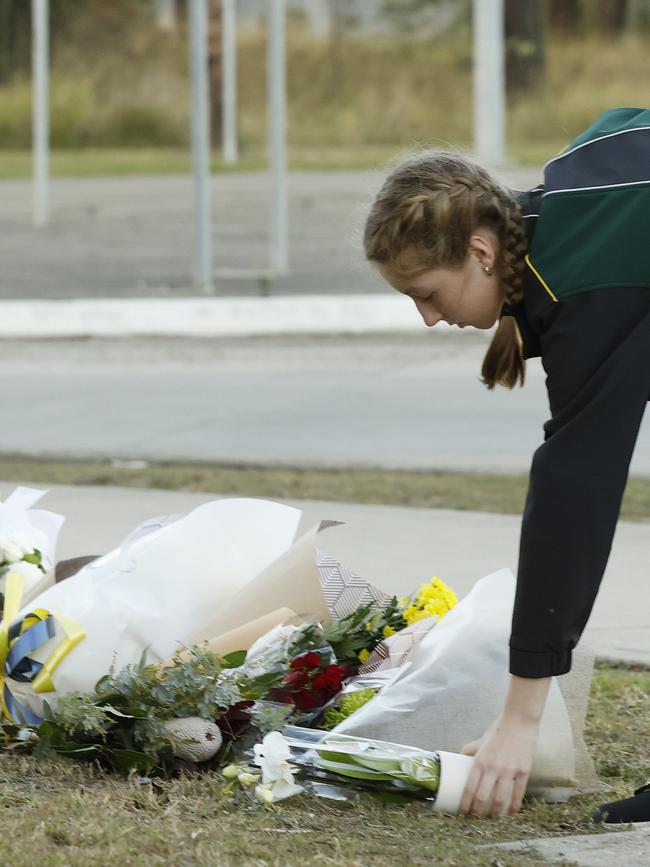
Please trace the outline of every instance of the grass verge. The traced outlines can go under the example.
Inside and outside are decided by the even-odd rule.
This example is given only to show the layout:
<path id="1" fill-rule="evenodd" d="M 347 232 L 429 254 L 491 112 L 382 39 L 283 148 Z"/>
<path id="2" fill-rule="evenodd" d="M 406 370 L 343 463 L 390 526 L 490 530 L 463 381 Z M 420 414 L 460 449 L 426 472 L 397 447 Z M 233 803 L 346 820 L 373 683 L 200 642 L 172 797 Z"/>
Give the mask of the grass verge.
<path id="1" fill-rule="evenodd" d="M 186 174 L 192 170 L 190 149 L 157 147 L 147 148 L 108 147 L 51 151 L 50 157 L 50 172 L 53 177 L 79 177 Z M 290 147 L 287 167 L 291 171 L 357 171 L 382 169 L 393 162 L 400 145 L 363 145 L 344 147 Z M 548 142 L 514 145 L 510 149 L 511 157 L 524 166 L 540 166 L 552 155 L 558 152 L 566 143 L 565 139 L 558 138 Z M 0 150 L 0 180 L 29 179 L 33 172 L 32 153 L 27 150 Z M 230 173 L 266 170 L 268 163 L 262 152 L 250 152 L 242 155 L 235 166 L 226 165 L 216 154 L 212 156 L 211 169 L 213 173 Z M 414 144 L 412 149 L 417 150 L 419 146 Z M 412 148 L 401 148 L 407 152 Z"/>
<path id="2" fill-rule="evenodd" d="M 650 671 L 600 665 L 595 672 L 585 734 L 599 774 L 608 786 L 603 794 L 577 797 L 562 805 L 527 801 L 516 820 L 437 817 L 421 804 L 389 805 L 363 795 L 357 803 L 338 803 L 301 795 L 270 811 L 244 800 L 225 799 L 219 777 L 208 774 L 168 782 L 125 780 L 103 774 L 92 766 L 30 759 L 9 754 L 0 755 L 0 788 L 5 826 L 13 832 L 0 838 L 0 861 L 22 867 L 36 863 L 51 865 L 148 865 L 165 864 L 276 867 L 287 865 L 337 865 L 391 867 L 395 864 L 486 867 L 497 864 L 507 867 L 542 867 L 534 856 L 476 848 L 482 844 L 535 837 L 597 832 L 589 817 L 599 803 L 627 795 L 650 776 L 650 745 L 644 728 L 650 715 Z"/>
<path id="3" fill-rule="evenodd" d="M 207 492 L 231 496 L 254 496 L 287 499 L 303 499 L 491 512 L 506 514 L 522 514 L 527 488 L 527 476 L 482 473 L 440 472 L 415 472 L 363 469 L 321 469 L 180 463 L 69 461 L 0 456 L 0 479 L 45 484 L 109 486 Z M 650 479 L 634 479 L 629 480 L 620 517 L 632 521 L 650 521 Z"/>

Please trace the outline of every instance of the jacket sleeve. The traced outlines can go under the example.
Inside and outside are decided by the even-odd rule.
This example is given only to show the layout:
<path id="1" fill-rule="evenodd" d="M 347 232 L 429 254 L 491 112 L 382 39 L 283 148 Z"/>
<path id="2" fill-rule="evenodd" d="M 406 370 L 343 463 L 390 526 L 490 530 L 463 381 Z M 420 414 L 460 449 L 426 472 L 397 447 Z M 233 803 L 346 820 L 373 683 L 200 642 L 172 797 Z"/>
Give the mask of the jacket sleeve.
<path id="1" fill-rule="evenodd" d="M 563 674 L 571 668 L 571 656 L 588 619 L 607 563 L 636 439 L 650 392 L 650 290 L 637 288 L 593 290 L 556 305 L 548 329 L 541 336 L 542 361 L 546 372 L 551 418 L 544 426 L 545 440 L 534 455 L 522 525 L 517 586 L 510 643 L 510 672 L 523 677 L 544 677 Z"/>

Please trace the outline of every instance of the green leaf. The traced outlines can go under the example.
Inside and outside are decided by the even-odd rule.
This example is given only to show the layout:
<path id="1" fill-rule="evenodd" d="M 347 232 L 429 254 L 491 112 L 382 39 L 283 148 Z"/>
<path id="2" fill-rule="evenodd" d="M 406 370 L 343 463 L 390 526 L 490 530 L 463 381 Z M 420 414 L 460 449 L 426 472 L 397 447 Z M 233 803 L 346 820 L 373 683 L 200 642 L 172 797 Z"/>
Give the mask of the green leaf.
<path id="1" fill-rule="evenodd" d="M 67 744 L 62 746 L 52 746 L 52 750 L 58 755 L 73 758 L 89 758 L 100 750 L 96 744 L 84 745 L 79 745 Z"/>
<path id="2" fill-rule="evenodd" d="M 228 654 L 223 657 L 224 668 L 228 669 L 231 668 L 238 668 L 246 661 L 247 650 L 239 650 Z"/>
<path id="3" fill-rule="evenodd" d="M 104 704 L 103 709 L 105 712 L 117 717 L 125 719 L 133 719 L 137 718 L 141 719 L 146 717 L 141 716 L 137 716 L 133 714 L 129 713 L 125 713 L 119 710 L 113 706 L 109 704 Z"/>

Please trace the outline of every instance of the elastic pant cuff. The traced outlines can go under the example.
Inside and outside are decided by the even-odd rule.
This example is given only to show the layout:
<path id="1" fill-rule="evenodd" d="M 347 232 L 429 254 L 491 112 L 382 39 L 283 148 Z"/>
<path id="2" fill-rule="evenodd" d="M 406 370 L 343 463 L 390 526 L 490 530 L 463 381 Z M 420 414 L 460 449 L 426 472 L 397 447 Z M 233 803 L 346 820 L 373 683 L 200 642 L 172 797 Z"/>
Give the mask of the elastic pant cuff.
<path id="1" fill-rule="evenodd" d="M 540 678 L 563 675 L 571 669 L 572 653 L 570 649 L 563 653 L 541 652 L 534 652 L 521 650 L 510 647 L 510 673 L 520 677 Z"/>

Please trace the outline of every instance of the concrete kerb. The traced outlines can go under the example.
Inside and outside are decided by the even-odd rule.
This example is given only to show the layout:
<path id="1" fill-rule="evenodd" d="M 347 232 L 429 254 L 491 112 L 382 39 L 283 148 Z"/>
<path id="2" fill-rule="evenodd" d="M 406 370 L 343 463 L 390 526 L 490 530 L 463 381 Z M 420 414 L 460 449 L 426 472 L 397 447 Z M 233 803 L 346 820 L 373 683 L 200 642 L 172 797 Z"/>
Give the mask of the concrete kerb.
<path id="1" fill-rule="evenodd" d="M 234 337 L 291 334 L 348 334 L 408 332 L 423 328 L 422 321 L 414 306 L 398 296 L 387 294 L 367 294 L 300 296 L 295 295 L 253 298 L 209 297 L 42 300 L 7 300 L 0 302 L 0 338 L 44 338 L 170 336 L 183 337 Z M 439 323 L 438 328 L 442 331 L 453 329 L 445 323 Z"/>

